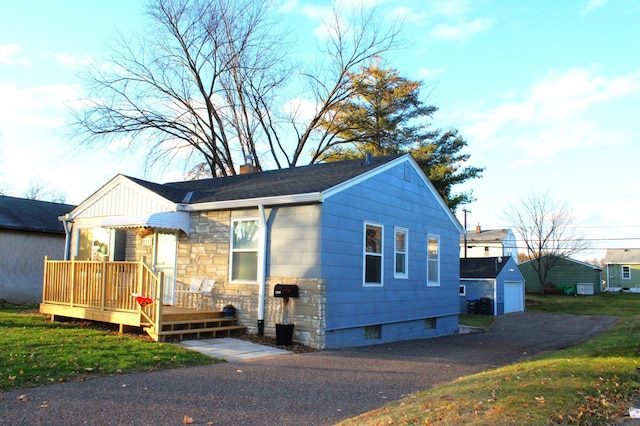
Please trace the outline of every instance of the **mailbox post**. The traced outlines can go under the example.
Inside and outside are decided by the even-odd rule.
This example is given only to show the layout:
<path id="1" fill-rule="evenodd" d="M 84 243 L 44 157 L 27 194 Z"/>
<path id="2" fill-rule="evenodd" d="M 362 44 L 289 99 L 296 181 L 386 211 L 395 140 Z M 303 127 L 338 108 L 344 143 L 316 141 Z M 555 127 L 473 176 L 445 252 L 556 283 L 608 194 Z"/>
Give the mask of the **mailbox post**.
<path id="1" fill-rule="evenodd" d="M 297 298 L 299 293 L 298 286 L 296 285 L 276 284 L 274 288 L 274 297 L 282 298 L 283 304 L 282 310 L 283 312 L 283 319 L 282 323 L 276 323 L 276 345 L 291 345 L 292 341 L 295 324 L 289 322 L 288 318 L 289 314 L 288 312 L 289 298 Z"/>

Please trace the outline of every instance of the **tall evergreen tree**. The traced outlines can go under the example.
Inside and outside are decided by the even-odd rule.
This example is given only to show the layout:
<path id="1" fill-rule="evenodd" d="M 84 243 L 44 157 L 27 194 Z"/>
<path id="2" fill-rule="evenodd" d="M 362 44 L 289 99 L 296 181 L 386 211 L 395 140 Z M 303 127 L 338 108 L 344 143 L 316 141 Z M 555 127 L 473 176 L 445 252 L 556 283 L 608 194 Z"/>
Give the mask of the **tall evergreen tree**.
<path id="1" fill-rule="evenodd" d="M 344 159 L 360 157 L 364 154 L 383 155 L 402 153 L 411 153 L 451 210 L 455 211 L 460 206 L 473 200 L 472 191 L 454 194 L 453 187 L 470 179 L 480 177 L 484 169 L 465 165 L 471 156 L 460 152 L 467 144 L 456 129 L 445 131 L 430 128 L 430 121 L 437 110 L 435 106 L 425 104 L 420 98 L 421 82 L 412 81 L 400 76 L 397 70 L 379 68 L 376 64 L 361 68 L 361 72 L 349 74 L 353 95 L 334 107 L 331 113 L 323 124 L 340 142 L 335 144 L 333 148 L 323 153 L 322 159 L 326 161 L 336 161 Z"/>

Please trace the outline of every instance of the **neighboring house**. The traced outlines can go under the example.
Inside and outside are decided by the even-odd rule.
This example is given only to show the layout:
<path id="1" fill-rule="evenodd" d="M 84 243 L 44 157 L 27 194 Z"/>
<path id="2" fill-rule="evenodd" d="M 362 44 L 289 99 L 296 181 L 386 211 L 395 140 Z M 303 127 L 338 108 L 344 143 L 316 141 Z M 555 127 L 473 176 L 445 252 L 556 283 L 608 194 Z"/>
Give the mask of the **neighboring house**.
<path id="1" fill-rule="evenodd" d="M 567 294 L 592 294 L 602 291 L 602 268 L 598 266 L 586 263 L 573 259 L 550 255 L 545 255 L 545 261 L 551 261 L 554 265 L 548 270 L 546 283 L 551 283 Z M 526 292 L 531 293 L 540 293 L 540 287 L 539 279 L 533 264 L 536 260 L 535 259 L 522 262 L 518 265 L 526 281 Z"/>
<path id="2" fill-rule="evenodd" d="M 39 303 L 42 299 L 43 268 L 42 264 L 45 256 L 62 259 L 65 248 L 65 233 L 63 225 L 57 218 L 75 207 L 71 205 L 4 196 L 0 196 L 0 298 L 15 303 Z"/>
<path id="3" fill-rule="evenodd" d="M 623 291 L 640 292 L 640 249 L 608 249 L 604 258 L 606 286 L 607 291 Z"/>
<path id="4" fill-rule="evenodd" d="M 490 309 L 495 316 L 513 312 L 524 312 L 524 279 L 514 259 L 510 256 L 500 257 L 465 258 L 460 259 L 460 276 L 459 301 L 461 313 L 468 313 L 469 302 L 479 304 L 484 298 L 491 299 Z"/>
<path id="5" fill-rule="evenodd" d="M 478 223 L 475 230 L 466 233 L 466 235 L 461 236 L 460 243 L 460 257 L 476 258 L 483 257 L 500 257 L 511 256 L 517 263 L 518 257 L 515 235 L 510 229 L 502 229 L 482 230 Z"/>
<path id="6" fill-rule="evenodd" d="M 202 180 L 159 184 L 119 175 L 70 212 L 72 257 L 109 262 L 122 260 L 133 261 L 145 256 L 154 269 L 164 271 L 164 304 L 177 304 L 176 285 L 201 277 L 215 279 L 213 303 L 218 310 L 229 302 L 237 308 L 238 320 L 252 332 L 271 334 L 283 315 L 284 303 L 274 296 L 275 284 L 298 285 L 299 295 L 288 303 L 288 318 L 295 326 L 294 340 L 316 348 L 334 348 L 454 334 L 458 329 L 459 240 L 462 227 L 410 154 L 345 161 Z"/>

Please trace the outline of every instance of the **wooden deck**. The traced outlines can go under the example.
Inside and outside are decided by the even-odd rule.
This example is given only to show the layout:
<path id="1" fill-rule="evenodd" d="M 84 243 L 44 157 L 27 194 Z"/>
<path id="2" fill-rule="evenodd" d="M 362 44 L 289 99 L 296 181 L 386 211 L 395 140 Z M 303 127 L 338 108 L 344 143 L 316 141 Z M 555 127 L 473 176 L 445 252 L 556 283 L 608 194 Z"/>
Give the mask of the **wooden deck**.
<path id="1" fill-rule="evenodd" d="M 153 272 L 143 259 L 139 262 L 54 261 L 45 258 L 43 295 L 40 312 L 51 316 L 52 321 L 59 317 L 76 318 L 118 324 L 121 331 L 126 327 L 140 327 L 156 341 L 175 339 L 227 336 L 233 333 L 243 333 L 246 327 L 237 324 L 237 318 L 223 318 L 222 311 L 189 309 L 195 305 L 188 300 L 179 300 L 185 306 L 163 306 L 163 276 Z M 137 296 L 146 299 L 151 303 L 147 305 L 141 304 L 137 301 Z"/>

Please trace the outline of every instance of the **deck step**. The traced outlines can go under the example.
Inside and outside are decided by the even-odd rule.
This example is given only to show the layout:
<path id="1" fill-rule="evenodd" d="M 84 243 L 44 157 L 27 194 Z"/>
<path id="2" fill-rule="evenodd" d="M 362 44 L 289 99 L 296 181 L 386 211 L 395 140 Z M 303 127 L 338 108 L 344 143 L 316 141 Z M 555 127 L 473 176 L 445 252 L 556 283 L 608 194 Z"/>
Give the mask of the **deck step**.
<path id="1" fill-rule="evenodd" d="M 223 326 L 204 328 L 187 329 L 183 329 L 164 331 L 159 332 L 158 334 L 164 336 L 187 334 L 214 333 L 214 335 L 219 332 L 223 332 L 225 334 L 229 334 L 226 332 L 245 330 L 247 326 L 237 325 L 231 325 L 227 326 Z"/>
<path id="2" fill-rule="evenodd" d="M 196 319 L 184 320 L 162 321 L 162 327 L 169 326 L 189 325 L 208 324 L 220 324 L 218 325 L 227 324 L 231 325 L 236 322 L 236 318 L 211 318 L 207 319 Z"/>

